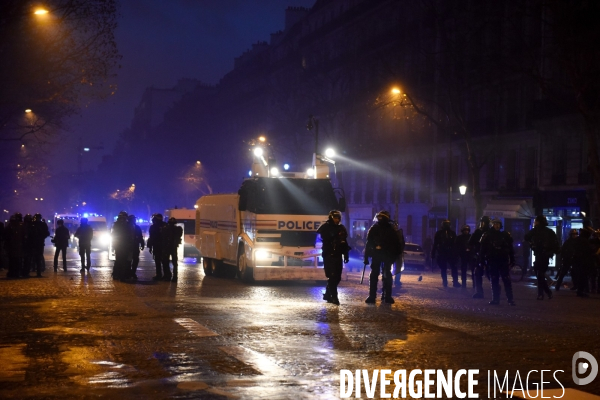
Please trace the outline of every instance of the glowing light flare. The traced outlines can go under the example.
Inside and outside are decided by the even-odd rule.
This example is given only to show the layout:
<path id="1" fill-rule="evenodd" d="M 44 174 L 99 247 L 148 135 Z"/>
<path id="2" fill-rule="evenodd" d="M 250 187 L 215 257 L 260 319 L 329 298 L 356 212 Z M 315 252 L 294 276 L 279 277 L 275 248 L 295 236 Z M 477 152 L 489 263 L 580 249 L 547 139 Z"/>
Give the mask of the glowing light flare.
<path id="1" fill-rule="evenodd" d="M 288 169 L 289 171 L 290 165 L 286 163 L 283 167 L 285 168 L 283 169 L 287 171 Z"/>
<path id="2" fill-rule="evenodd" d="M 314 170 L 312 168 L 308 168 L 306 172 L 307 176 L 312 177 L 314 174 Z"/>
<path id="3" fill-rule="evenodd" d="M 31 109 L 27 109 L 26 108 L 25 113 L 30 113 L 33 111 Z"/>
<path id="4" fill-rule="evenodd" d="M 277 176 L 279 175 L 279 171 L 277 167 L 272 167 L 270 170 L 270 174 L 273 176 Z"/>
<path id="5" fill-rule="evenodd" d="M 49 11 L 45 9 L 41 8 L 39 8 L 34 11 L 35 16 L 36 15 L 45 15 L 49 13 Z"/>
<path id="6" fill-rule="evenodd" d="M 257 157 L 262 157 L 264 152 L 263 153 L 263 149 L 259 147 L 256 147 L 253 151 L 254 155 Z"/>
<path id="7" fill-rule="evenodd" d="M 264 136 L 260 136 L 258 139 L 259 141 L 264 143 L 266 141 L 266 137 Z"/>
<path id="8" fill-rule="evenodd" d="M 459 186 L 459 188 L 460 194 L 464 196 L 465 195 L 467 190 L 467 186 L 463 185 Z"/>
<path id="9" fill-rule="evenodd" d="M 391 89 L 391 93 L 395 95 L 397 95 L 401 93 L 400 89 L 396 87 L 395 87 Z"/>
<path id="10" fill-rule="evenodd" d="M 325 150 L 325 153 L 326 157 L 331 158 L 335 156 L 335 150 L 331 148 L 329 148 Z"/>

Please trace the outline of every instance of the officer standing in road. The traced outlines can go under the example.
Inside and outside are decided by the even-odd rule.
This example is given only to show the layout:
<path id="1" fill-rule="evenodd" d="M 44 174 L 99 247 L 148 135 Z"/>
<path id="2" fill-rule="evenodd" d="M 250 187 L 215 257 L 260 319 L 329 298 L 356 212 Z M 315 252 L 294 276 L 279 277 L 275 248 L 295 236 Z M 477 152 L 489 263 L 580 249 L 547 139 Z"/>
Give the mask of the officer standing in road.
<path id="1" fill-rule="evenodd" d="M 548 227 L 546 216 L 540 215 L 534 219 L 534 227 L 524 237 L 530 244 L 535 256 L 534 269 L 536 273 L 538 292 L 538 300 L 544 300 L 544 292 L 550 300 L 552 297 L 552 293 L 547 284 L 546 279 L 546 273 L 549 267 L 549 262 L 552 257 L 560 252 L 560 246 L 555 232 Z"/>
<path id="2" fill-rule="evenodd" d="M 45 268 L 45 263 L 43 254 L 45 245 L 45 240 L 50 234 L 48 226 L 43 219 L 41 214 L 38 213 L 34 215 L 32 223 L 32 230 L 33 262 L 36 268 L 36 272 L 38 277 L 42 277 L 41 273 Z"/>
<path id="3" fill-rule="evenodd" d="M 509 266 L 514 264 L 514 257 L 513 240 L 509 232 L 502 232 L 502 222 L 498 219 L 492 220 L 492 228 L 485 232 L 480 240 L 482 257 L 486 259 L 489 267 L 492 291 L 492 300 L 488 303 L 491 305 L 498 305 L 500 301 L 501 288 L 499 281 L 501 277 L 507 296 L 508 304 L 512 306 L 516 305 L 513 298 L 512 284 L 509 274 Z"/>
<path id="4" fill-rule="evenodd" d="M 166 226 L 163 227 L 162 232 L 162 236 L 164 252 L 163 256 L 163 280 L 176 282 L 178 278 L 178 256 L 177 252 L 178 246 L 182 243 L 183 231 L 181 227 L 176 225 L 177 223 L 176 218 L 171 217 L 167 222 Z M 173 272 L 170 271 L 169 260 L 171 260 L 173 267 Z"/>
<path id="5" fill-rule="evenodd" d="M 343 263 L 349 263 L 349 252 L 350 248 L 347 242 L 348 235 L 345 226 L 341 224 L 341 211 L 333 210 L 329 212 L 328 220 L 318 228 L 317 233 L 321 236 L 322 242 L 322 254 L 325 274 L 328 279 L 326 289 L 322 299 L 336 305 L 340 305 L 338 297 L 337 288 L 342 276 Z"/>
<path id="6" fill-rule="evenodd" d="M 155 261 L 156 275 L 151 279 L 156 280 L 161 280 L 163 277 L 163 262 L 164 252 L 165 252 L 162 238 L 163 230 L 166 224 L 163 220 L 162 214 L 158 213 L 152 216 L 152 224 L 149 229 L 149 236 L 147 244 L 147 248 L 152 255 Z"/>
<path id="7" fill-rule="evenodd" d="M 473 276 L 476 293 L 471 297 L 476 298 L 484 298 L 483 287 L 483 277 L 486 266 L 486 260 L 482 255 L 480 250 L 480 240 L 484 233 L 490 229 L 490 218 L 487 216 L 482 216 L 480 220 L 480 225 L 471 236 L 469 242 L 474 258 L 475 265 L 474 278 Z"/>
<path id="8" fill-rule="evenodd" d="M 134 238 L 132 250 L 131 273 L 131 277 L 136 280 L 138 279 L 136 272 L 139 264 L 139 259 L 140 251 L 143 251 L 145 243 L 142 231 L 140 227 L 136 223 L 136 219 L 135 215 L 129 215 L 128 220 L 134 230 Z"/>
<path id="9" fill-rule="evenodd" d="M 447 276 L 447 268 L 450 267 L 452 275 L 453 287 L 459 287 L 461 286 L 458 280 L 458 274 L 454 252 L 455 248 L 456 233 L 450 228 L 450 221 L 445 219 L 442 223 L 441 229 L 437 231 L 434 237 L 434 242 L 432 252 L 432 259 L 436 259 L 438 265 L 441 271 L 442 282 L 444 287 L 448 287 Z"/>
<path id="10" fill-rule="evenodd" d="M 377 221 L 369 230 L 367 234 L 367 240 L 364 261 L 365 266 L 369 264 L 369 257 L 372 258 L 371 266 L 369 295 L 365 302 L 373 305 L 376 301 L 378 278 L 381 271 L 382 276 L 382 282 L 383 286 L 382 291 L 385 303 L 393 304 L 394 300 L 392 296 L 392 283 L 391 267 L 393 263 L 400 254 L 400 244 L 395 230 L 390 221 L 390 213 L 387 211 L 380 211 L 375 217 Z"/>
<path id="11" fill-rule="evenodd" d="M 54 257 L 54 272 L 57 272 L 58 268 L 58 258 L 60 253 L 62 252 L 63 271 L 67 272 L 67 261 L 66 256 L 67 248 L 69 243 L 70 235 L 68 228 L 64 226 L 64 222 L 61 218 L 57 222 L 57 227 L 55 231 L 53 242 L 56 247 Z"/>
<path id="12" fill-rule="evenodd" d="M 115 262 L 113 270 L 113 278 L 123 280 L 130 278 L 131 274 L 131 269 L 130 268 L 132 256 L 132 250 L 134 238 L 134 230 L 128 222 L 127 219 L 127 214 L 125 211 L 121 211 L 118 216 L 116 221 L 113 226 L 111 234 L 113 246 L 115 250 Z"/>
<path id="13" fill-rule="evenodd" d="M 467 271 L 470 271 L 472 276 L 473 282 L 473 288 L 475 285 L 474 276 L 473 259 L 472 261 L 471 246 L 469 245 L 469 241 L 471 237 L 469 225 L 464 225 L 461 229 L 461 234 L 457 236 L 455 243 L 455 253 L 458 258 L 460 262 L 461 270 L 461 274 L 462 288 L 466 290 L 467 284 Z"/>
<path id="14" fill-rule="evenodd" d="M 93 229 L 88 223 L 88 218 L 81 218 L 80 225 L 75 232 L 74 236 L 78 238 L 79 244 L 79 252 L 81 260 L 81 268 L 80 272 L 84 273 L 86 269 L 89 271 L 91 264 L 91 244 L 93 237 Z"/>

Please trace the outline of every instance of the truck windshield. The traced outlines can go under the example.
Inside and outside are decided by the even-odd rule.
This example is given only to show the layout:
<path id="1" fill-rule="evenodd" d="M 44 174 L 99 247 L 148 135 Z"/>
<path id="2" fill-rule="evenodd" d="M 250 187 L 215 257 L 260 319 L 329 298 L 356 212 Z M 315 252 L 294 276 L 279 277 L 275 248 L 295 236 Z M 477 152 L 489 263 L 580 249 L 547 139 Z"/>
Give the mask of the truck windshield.
<path id="1" fill-rule="evenodd" d="M 240 210 L 247 210 L 259 214 L 321 215 L 326 214 L 331 210 L 338 208 L 338 203 L 333 189 L 329 180 L 322 179 L 257 178 L 246 180 L 239 191 L 240 197 Z"/>

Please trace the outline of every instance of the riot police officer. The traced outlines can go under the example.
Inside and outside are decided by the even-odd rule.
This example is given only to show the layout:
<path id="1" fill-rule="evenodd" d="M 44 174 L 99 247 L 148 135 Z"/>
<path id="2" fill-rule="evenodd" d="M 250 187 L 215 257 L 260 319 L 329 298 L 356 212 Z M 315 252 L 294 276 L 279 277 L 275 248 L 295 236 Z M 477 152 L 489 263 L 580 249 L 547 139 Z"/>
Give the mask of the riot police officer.
<path id="1" fill-rule="evenodd" d="M 131 271 L 130 267 L 132 258 L 132 250 L 134 238 L 134 230 L 127 220 L 127 214 L 125 211 L 121 211 L 118 216 L 116 221 L 113 226 L 111 234 L 113 246 L 115 253 L 115 261 L 113 271 L 113 278 L 123 280 L 127 279 L 131 277 Z"/>
<path id="2" fill-rule="evenodd" d="M 514 264 L 514 257 L 513 240 L 509 233 L 502 231 L 502 222 L 497 218 L 492 221 L 492 229 L 487 230 L 480 239 L 482 257 L 487 261 L 489 269 L 492 292 L 492 300 L 488 303 L 491 305 L 498 305 L 500 301 L 501 288 L 499 281 L 501 277 L 506 293 L 509 306 L 514 306 L 515 304 L 513 297 L 512 284 L 509 274 L 509 266 Z"/>
<path id="3" fill-rule="evenodd" d="M 442 223 L 441 229 L 437 231 L 434 237 L 434 240 L 432 252 L 432 259 L 435 259 L 441 271 L 442 282 L 444 287 L 448 287 L 447 276 L 447 268 L 450 267 L 453 281 L 453 287 L 459 287 L 461 286 L 458 280 L 458 274 L 455 257 L 454 248 L 455 246 L 456 234 L 450 227 L 450 221 L 445 219 Z"/>
<path id="4" fill-rule="evenodd" d="M 484 298 L 483 287 L 483 278 L 486 260 L 482 255 L 480 250 L 480 240 L 484 233 L 490 229 L 490 218 L 487 216 L 482 216 L 480 220 L 480 225 L 470 237 L 469 244 L 474 255 L 475 261 L 474 278 L 473 276 L 476 293 L 471 297 L 476 298 Z"/>
<path id="5" fill-rule="evenodd" d="M 176 225 L 177 221 L 175 217 L 170 217 L 166 225 L 162 229 L 162 236 L 164 253 L 163 256 L 163 280 L 176 282 L 178 278 L 178 256 L 177 252 L 178 246 L 182 243 L 183 231 L 181 227 Z M 173 267 L 173 272 L 170 271 L 169 260 L 171 260 Z"/>
<path id="6" fill-rule="evenodd" d="M 54 272 L 57 272 L 58 268 L 58 257 L 62 251 L 63 271 L 67 272 L 67 264 L 66 253 L 70 238 L 70 233 L 68 228 L 64 226 L 64 220 L 60 219 L 57 222 L 57 228 L 56 228 L 53 241 L 56 248 L 54 258 Z"/>
<path id="7" fill-rule="evenodd" d="M 461 273 L 462 288 L 466 290 L 467 284 L 467 271 L 471 271 L 474 287 L 474 278 L 473 263 L 471 251 L 471 246 L 469 245 L 469 241 L 471 237 L 469 225 L 464 225 L 461 229 L 461 234 L 457 236 L 455 243 L 455 252 L 458 259 L 460 261 Z"/>
<path id="8" fill-rule="evenodd" d="M 552 299 L 552 293 L 547 284 L 546 279 L 546 273 L 549 267 L 549 259 L 560 252 L 560 246 L 555 232 L 548 227 L 546 216 L 540 215 L 534 219 L 534 227 L 525 235 L 524 239 L 530 243 L 535 256 L 534 269 L 536 273 L 538 292 L 538 300 L 544 300 L 544 293 L 547 295 L 548 299 Z"/>
<path id="9" fill-rule="evenodd" d="M 135 215 L 129 215 L 128 220 L 129 224 L 133 227 L 134 231 L 134 238 L 132 248 L 132 259 L 130 268 L 131 272 L 130 274 L 133 279 L 137 280 L 138 278 L 136 273 L 139 263 L 139 259 L 140 251 L 144 249 L 145 243 L 143 236 L 142 230 L 136 223 L 136 219 Z"/>
<path id="10" fill-rule="evenodd" d="M 36 268 L 36 272 L 38 277 L 42 277 L 41 273 L 45 268 L 45 264 L 43 255 L 44 251 L 45 244 L 45 240 L 50 234 L 48 226 L 43 219 L 41 213 L 36 213 L 33 218 L 32 225 L 32 233 L 33 235 L 32 240 L 33 258 L 33 262 Z"/>
<path id="11" fill-rule="evenodd" d="M 88 223 L 88 218 L 81 218 L 80 225 L 75 232 L 74 236 L 78 238 L 79 242 L 79 253 L 81 260 L 81 268 L 80 272 L 83 273 L 87 270 L 89 271 L 91 264 L 91 244 L 93 237 L 93 229 Z M 87 265 L 85 264 L 87 259 Z"/>
<path id="12" fill-rule="evenodd" d="M 164 248 L 162 236 L 164 227 L 167 225 L 163 220 L 163 214 L 157 213 L 152 216 L 152 224 L 149 229 L 149 237 L 147 243 L 147 247 L 151 255 L 152 254 L 155 261 L 156 275 L 151 279 L 156 280 L 161 280 L 163 277 L 163 266 Z"/>
<path id="13" fill-rule="evenodd" d="M 318 228 L 317 233 L 321 236 L 322 242 L 322 254 L 325 274 L 328 279 L 326 290 L 322 299 L 339 306 L 338 292 L 337 288 L 342 276 L 343 265 L 342 260 L 345 264 L 349 262 L 349 252 L 350 248 L 347 242 L 348 233 L 345 227 L 341 223 L 341 211 L 333 210 L 329 212 L 327 223 L 326 222 Z"/>
<path id="14" fill-rule="evenodd" d="M 382 290 L 385 303 L 391 304 L 395 303 L 392 297 L 392 283 L 391 266 L 400 253 L 400 245 L 398 236 L 393 226 L 390 222 L 390 213 L 387 211 L 381 211 L 374 216 L 377 221 L 369 230 L 367 234 L 367 240 L 364 261 L 365 266 L 369 264 L 369 257 L 372 258 L 371 266 L 369 295 L 365 302 L 373 305 L 376 301 L 378 278 L 381 271 L 382 276 Z"/>

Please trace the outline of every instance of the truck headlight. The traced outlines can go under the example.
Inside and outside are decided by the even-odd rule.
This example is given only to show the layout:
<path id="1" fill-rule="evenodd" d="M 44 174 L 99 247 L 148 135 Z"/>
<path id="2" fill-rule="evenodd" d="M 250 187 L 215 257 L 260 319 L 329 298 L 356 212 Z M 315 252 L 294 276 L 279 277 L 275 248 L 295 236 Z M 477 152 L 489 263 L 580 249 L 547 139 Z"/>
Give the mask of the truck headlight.
<path id="1" fill-rule="evenodd" d="M 106 232 L 104 233 L 102 233 L 100 237 L 100 243 L 105 246 L 108 246 L 110 242 L 111 238 L 110 233 Z"/>
<path id="2" fill-rule="evenodd" d="M 272 253 L 265 250 L 256 250 L 255 254 L 255 258 L 258 259 L 269 259 L 272 257 Z"/>

